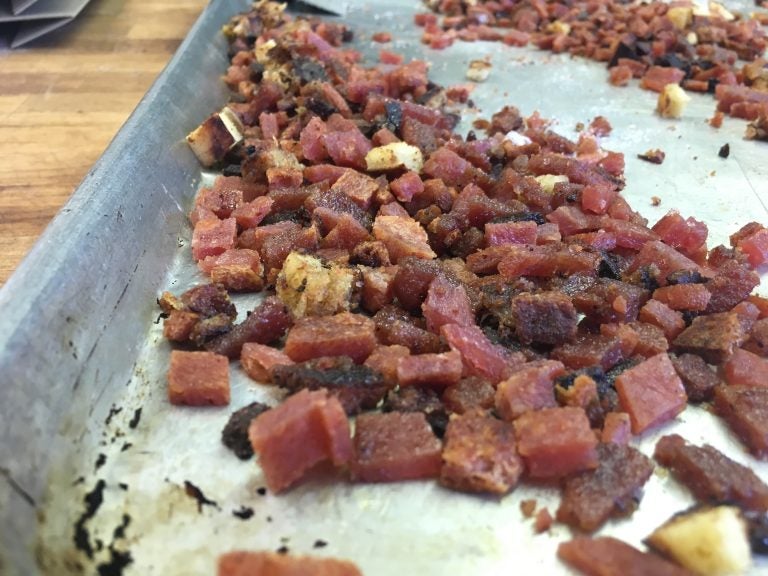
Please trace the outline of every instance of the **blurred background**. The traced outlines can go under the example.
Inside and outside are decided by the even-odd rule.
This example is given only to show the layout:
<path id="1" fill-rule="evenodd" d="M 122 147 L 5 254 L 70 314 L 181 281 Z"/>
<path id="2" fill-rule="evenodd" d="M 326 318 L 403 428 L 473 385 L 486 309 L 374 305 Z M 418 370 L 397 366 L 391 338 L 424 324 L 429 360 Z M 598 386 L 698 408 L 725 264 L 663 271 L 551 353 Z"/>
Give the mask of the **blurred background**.
<path id="1" fill-rule="evenodd" d="M 0 0 L 0 286 L 4 283 L 49 222 L 88 172 L 171 57 L 207 3 L 203 0 L 41 0 L 26 8 L 39 14 L 50 8 L 51 18 L 35 18 L 37 26 L 47 20 L 56 28 L 16 48 L 10 47 L 30 23 L 8 22 L 13 11 L 12 0 Z M 29 4 L 31 0 L 15 0 L 16 4 Z M 62 16 L 73 11 L 74 16 Z"/>

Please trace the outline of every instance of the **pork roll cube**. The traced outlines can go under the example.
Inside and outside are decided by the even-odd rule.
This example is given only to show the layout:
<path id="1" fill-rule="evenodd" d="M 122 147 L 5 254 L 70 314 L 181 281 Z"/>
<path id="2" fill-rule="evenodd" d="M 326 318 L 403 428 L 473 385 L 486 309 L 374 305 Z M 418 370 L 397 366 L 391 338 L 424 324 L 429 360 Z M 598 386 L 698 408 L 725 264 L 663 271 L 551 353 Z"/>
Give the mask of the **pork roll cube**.
<path id="1" fill-rule="evenodd" d="M 513 426 L 509 423 L 501 421 L 479 410 L 452 417 L 448 425 L 445 437 L 445 445 L 442 456 L 443 462 L 440 477 L 440 483 L 450 488 L 461 491 L 487 493 L 502 495 L 515 487 L 523 471 L 523 464 L 517 453 Z"/>
<path id="2" fill-rule="evenodd" d="M 353 476 L 356 480 L 364 482 L 390 482 L 438 477 L 441 467 L 441 442 L 434 434 L 424 414 L 420 412 L 390 412 L 388 413 L 369 413 L 359 416 L 356 421 L 354 442 L 355 456 L 351 466 Z"/>
<path id="3" fill-rule="evenodd" d="M 532 478 L 560 478 L 576 472 L 597 468 L 598 462 L 597 448 L 598 441 L 591 429 L 587 415 L 583 409 L 572 407 L 546 409 L 525 413 L 514 422 L 515 431 L 518 441 L 518 451 L 525 461 L 527 470 Z"/>
<path id="4" fill-rule="evenodd" d="M 293 556 L 270 552 L 233 551 L 221 555 L 218 560 L 218 576 L 296 576 L 300 575 L 335 576 L 362 576 L 362 572 L 351 562 L 330 558 L 324 558 L 304 556 Z"/>
<path id="5" fill-rule="evenodd" d="M 623 372 L 616 378 L 615 384 L 623 410 L 630 414 L 633 434 L 639 434 L 650 428 L 664 423 L 672 419 L 685 409 L 687 398 L 685 389 L 666 353 L 661 353 L 646 360 L 638 365 Z"/>
<path id="6" fill-rule="evenodd" d="M 168 396 L 171 403 L 177 405 L 202 406 L 209 405 L 220 406 L 227 405 L 230 400 L 229 363 L 227 357 L 209 352 L 190 352 L 174 350 L 171 354 L 170 367 L 168 375 Z"/>
<path id="7" fill-rule="evenodd" d="M 259 456 L 259 461 L 269 488 L 274 492 L 285 490 L 299 480 L 313 467 L 323 461 L 329 461 L 336 466 L 343 466 L 351 458 L 352 450 L 348 420 L 340 402 L 324 390 L 312 391 L 302 390 L 278 406 L 258 416 L 250 425 L 249 437 L 254 450 Z"/>

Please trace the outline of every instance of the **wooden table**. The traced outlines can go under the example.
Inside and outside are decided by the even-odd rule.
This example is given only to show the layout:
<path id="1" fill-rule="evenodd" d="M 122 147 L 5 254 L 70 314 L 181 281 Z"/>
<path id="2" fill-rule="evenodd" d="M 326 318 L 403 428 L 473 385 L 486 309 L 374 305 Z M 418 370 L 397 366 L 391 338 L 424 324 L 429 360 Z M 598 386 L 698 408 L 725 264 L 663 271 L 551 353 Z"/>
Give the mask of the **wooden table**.
<path id="1" fill-rule="evenodd" d="M 0 51 L 0 286 L 4 283 L 100 155 L 170 58 L 206 4 L 206 0 L 93 0 L 75 21 L 60 31 L 36 42 L 31 47 L 12 51 Z"/>

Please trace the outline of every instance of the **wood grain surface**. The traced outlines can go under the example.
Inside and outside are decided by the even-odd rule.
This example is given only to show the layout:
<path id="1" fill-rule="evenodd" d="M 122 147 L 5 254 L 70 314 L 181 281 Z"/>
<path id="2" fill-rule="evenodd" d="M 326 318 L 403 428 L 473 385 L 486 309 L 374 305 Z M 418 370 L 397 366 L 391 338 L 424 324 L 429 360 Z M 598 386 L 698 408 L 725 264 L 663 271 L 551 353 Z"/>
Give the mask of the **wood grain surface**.
<path id="1" fill-rule="evenodd" d="M 168 61 L 205 6 L 207 0 L 93 0 L 75 21 L 63 29 L 24 48 L 13 51 L 0 51 L 0 286 L 4 283 L 106 147 Z"/>

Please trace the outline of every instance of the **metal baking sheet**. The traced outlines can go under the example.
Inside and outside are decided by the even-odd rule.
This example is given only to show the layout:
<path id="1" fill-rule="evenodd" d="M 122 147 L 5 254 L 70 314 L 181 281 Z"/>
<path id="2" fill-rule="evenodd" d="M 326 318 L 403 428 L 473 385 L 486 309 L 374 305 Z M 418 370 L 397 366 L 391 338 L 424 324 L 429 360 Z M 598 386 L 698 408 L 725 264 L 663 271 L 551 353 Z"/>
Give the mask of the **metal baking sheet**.
<path id="1" fill-rule="evenodd" d="M 183 141 L 184 135 L 227 99 L 219 79 L 227 64 L 219 26 L 248 3 L 213 1 L 171 63 L 0 295 L 0 575 L 92 574 L 132 556 L 124 574 L 214 574 L 217 554 L 233 549 L 279 549 L 352 559 L 369 576 L 416 573 L 425 575 L 570 574 L 555 558 L 556 543 L 571 536 L 564 526 L 555 525 L 550 533 L 536 536 L 518 508 L 521 499 L 534 498 L 554 512 L 558 498 L 550 488 L 522 486 L 501 500 L 452 493 L 429 481 L 383 485 L 354 485 L 329 477 L 317 477 L 280 496 L 260 493 L 265 481 L 255 462 L 239 462 L 219 443 L 220 432 L 231 411 L 256 399 L 274 404 L 281 394 L 273 388 L 254 384 L 232 367 L 232 407 L 225 409 L 170 408 L 166 400 L 165 377 L 170 349 L 162 337 L 154 298 L 165 288 L 179 292 L 202 280 L 191 261 L 186 215 L 196 190 L 206 179 Z M 653 222 L 673 207 L 709 223 L 711 245 L 727 242 L 727 236 L 749 220 L 768 222 L 768 144 L 743 141 L 744 122 L 727 119 L 719 131 L 706 125 L 715 105 L 711 97 L 695 95 L 682 120 L 663 120 L 654 115 L 655 96 L 636 87 L 614 88 L 607 84 L 605 67 L 596 63 L 493 43 L 459 43 L 442 52 L 422 47 L 411 17 L 423 8 L 415 1 L 395 0 L 383 5 L 347 2 L 345 20 L 356 29 L 356 46 L 373 59 L 382 46 L 369 41 L 371 33 L 387 29 L 396 38 L 391 49 L 432 62 L 432 79 L 444 85 L 462 83 L 469 59 L 490 57 L 492 75 L 471 94 L 478 109 L 465 112 L 460 131 L 507 104 L 554 119 L 563 135 L 573 135 L 576 124 L 604 114 L 615 128 L 603 146 L 626 153 L 627 199 Z M 659 470 L 647 484 L 643 501 L 631 519 L 611 522 L 602 531 L 636 544 L 667 517 L 693 503 L 687 493 Z M 648 454 L 659 436 L 674 431 L 697 443 L 708 441 L 768 480 L 768 464 L 755 462 L 719 421 L 706 411 L 690 408 L 674 423 L 641 437 L 639 445 Z M 668 157 L 662 166 L 640 162 L 635 155 L 651 148 L 662 148 Z M 212 504 L 200 506 L 184 492 L 185 480 L 199 487 Z M 238 298 L 238 309 L 243 317 L 256 298 Z M 253 508 L 253 517 L 244 521 L 232 515 L 243 507 Z M 768 563 L 760 560 L 750 574 L 768 574 Z M 716 154 L 725 142 L 732 147 L 727 161 Z M 651 196 L 661 197 L 661 206 L 651 205 Z"/>

